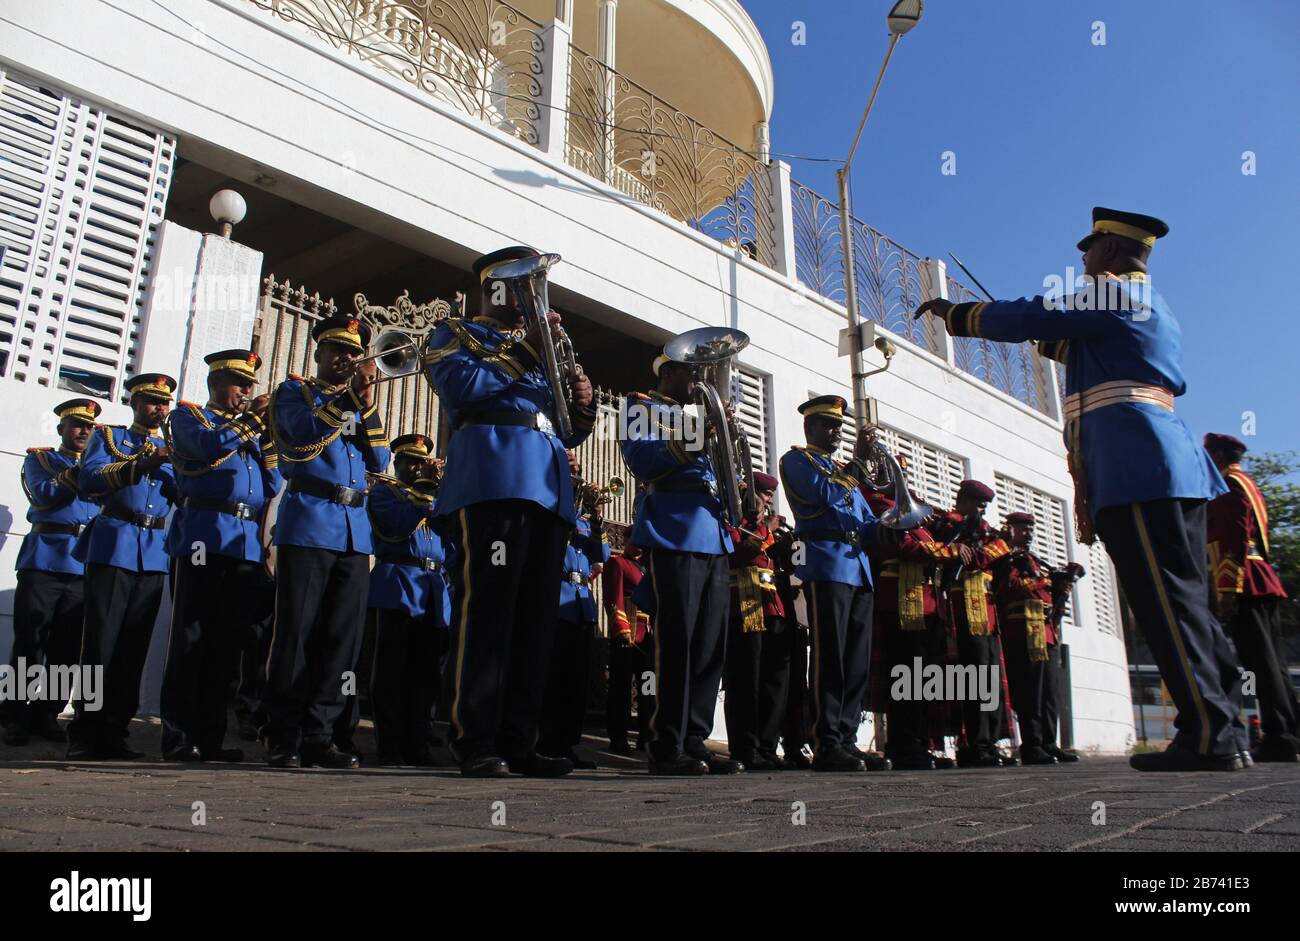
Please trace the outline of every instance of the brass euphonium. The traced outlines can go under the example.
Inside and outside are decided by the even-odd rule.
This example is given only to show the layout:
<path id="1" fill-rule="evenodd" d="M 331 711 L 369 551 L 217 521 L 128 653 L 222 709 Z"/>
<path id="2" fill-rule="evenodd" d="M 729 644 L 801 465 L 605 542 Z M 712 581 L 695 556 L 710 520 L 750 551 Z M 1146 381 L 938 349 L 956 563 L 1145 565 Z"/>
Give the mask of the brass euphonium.
<path id="1" fill-rule="evenodd" d="M 922 501 L 914 501 L 907 485 L 906 477 L 894 456 L 876 440 L 870 447 L 873 458 L 885 467 L 894 491 L 893 498 L 895 504 L 879 516 L 880 524 L 890 529 L 905 530 L 916 528 L 923 524 L 925 520 L 934 514 L 933 508 Z"/>
<path id="2" fill-rule="evenodd" d="M 749 335 L 737 330 L 706 327 L 688 331 L 672 339 L 664 348 L 664 354 L 669 360 L 690 366 L 694 373 L 691 394 L 704 425 L 707 451 L 721 490 L 728 523 L 735 528 L 742 529 L 744 520 L 754 516 L 756 505 L 751 452 L 747 438 L 733 414 L 728 412 L 724 404 L 731 399 L 730 371 L 734 359 L 749 343 Z"/>
<path id="3" fill-rule="evenodd" d="M 556 432 L 560 438 L 568 438 L 573 434 L 571 380 L 582 374 L 571 341 L 562 328 L 553 330 L 549 321 L 548 270 L 561 260 L 561 255 L 550 253 L 531 256 L 497 265 L 492 268 L 490 280 L 504 282 L 514 296 L 528 326 L 537 330 L 540 336 L 540 352 L 554 402 Z"/>

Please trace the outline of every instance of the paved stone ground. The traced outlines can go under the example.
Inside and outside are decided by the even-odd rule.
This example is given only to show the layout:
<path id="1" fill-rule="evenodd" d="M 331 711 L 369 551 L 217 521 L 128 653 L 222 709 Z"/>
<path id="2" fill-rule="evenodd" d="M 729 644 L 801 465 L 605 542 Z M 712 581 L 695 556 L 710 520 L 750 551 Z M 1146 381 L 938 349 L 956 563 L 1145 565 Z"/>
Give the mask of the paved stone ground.
<path id="1" fill-rule="evenodd" d="M 686 780 L 649 777 L 640 761 L 605 754 L 593 738 L 584 750 L 606 767 L 556 780 L 513 778 L 488 782 L 462 779 L 452 768 L 271 771 L 260 764 L 183 766 L 158 762 L 69 764 L 50 743 L 0 751 L 0 850 L 464 850 L 599 851 L 630 850 L 1300 850 L 1300 765 L 1265 765 L 1234 774 L 1143 775 L 1130 770 L 1123 758 L 1095 758 L 1072 766 L 843 775 L 788 772 Z M 157 726 L 137 721 L 132 744 L 157 754 Z M 206 804 L 206 826 L 192 824 L 195 800 Z M 792 822 L 795 801 L 805 807 L 806 823 Z M 1093 824 L 1097 801 L 1105 804 L 1105 824 Z"/>

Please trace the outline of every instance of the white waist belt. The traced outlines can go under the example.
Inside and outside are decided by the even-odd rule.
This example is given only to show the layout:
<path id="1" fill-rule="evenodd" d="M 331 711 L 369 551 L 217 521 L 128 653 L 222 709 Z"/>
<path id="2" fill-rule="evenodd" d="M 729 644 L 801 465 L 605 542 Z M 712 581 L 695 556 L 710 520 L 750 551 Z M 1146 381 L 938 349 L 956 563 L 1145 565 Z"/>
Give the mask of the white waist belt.
<path id="1" fill-rule="evenodd" d="M 1111 405 L 1129 403 L 1154 405 L 1168 412 L 1174 412 L 1174 394 L 1160 386 L 1145 385 L 1122 380 L 1099 384 L 1081 392 L 1067 396 L 1064 408 L 1066 421 L 1075 420 L 1086 414 Z"/>

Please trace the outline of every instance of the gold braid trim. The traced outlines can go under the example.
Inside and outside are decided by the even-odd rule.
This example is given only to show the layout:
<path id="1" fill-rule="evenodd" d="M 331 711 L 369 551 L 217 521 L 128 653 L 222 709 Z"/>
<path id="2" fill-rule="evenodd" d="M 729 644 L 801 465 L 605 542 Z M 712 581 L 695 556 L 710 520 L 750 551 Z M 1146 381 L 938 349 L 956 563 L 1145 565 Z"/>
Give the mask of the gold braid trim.
<path id="1" fill-rule="evenodd" d="M 920 631 L 926 629 L 924 613 L 924 587 L 927 581 L 925 566 L 918 562 L 901 561 L 899 566 L 898 589 L 898 609 L 901 629 L 907 631 Z"/>
<path id="2" fill-rule="evenodd" d="M 178 462 L 173 462 L 173 470 L 182 477 L 191 478 L 201 476 L 220 466 L 232 457 L 236 452 L 230 451 L 214 462 L 202 468 L 195 470 L 186 470 Z M 167 446 L 175 454 L 187 461 L 193 461 L 197 460 L 174 445 L 171 429 L 172 412 L 163 425 L 164 440 Z M 186 402 L 183 406 L 202 424 L 208 429 L 214 429 L 213 425 L 197 407 Z"/>
<path id="3" fill-rule="evenodd" d="M 986 601 L 986 586 L 989 576 L 983 570 L 965 573 L 962 583 L 965 611 L 969 628 L 969 633 L 973 636 L 988 636 L 991 632 Z"/>
<path id="4" fill-rule="evenodd" d="M 739 609 L 742 620 L 742 633 L 765 631 L 762 591 L 758 566 L 748 566 L 733 573 L 739 601 Z"/>
<path id="5" fill-rule="evenodd" d="M 513 379 L 520 379 L 524 373 L 523 366 L 510 355 L 516 341 L 512 336 L 504 339 L 495 351 L 488 348 L 465 327 L 461 320 L 447 320 L 448 326 L 456 337 L 460 345 L 472 355 L 503 370 Z"/>
<path id="6" fill-rule="evenodd" d="M 307 463 L 319 456 L 325 448 L 340 436 L 342 428 L 337 428 L 331 433 L 313 444 L 302 446 L 293 445 L 282 437 L 276 421 L 276 402 L 281 386 L 272 392 L 268 411 L 273 441 L 277 449 L 277 466 L 279 458 L 291 463 Z M 309 406 L 314 406 L 314 398 L 308 387 L 309 381 L 305 379 L 302 388 L 304 396 Z"/>
<path id="7" fill-rule="evenodd" d="M 1022 617 L 1025 624 L 1029 661 L 1034 662 L 1047 662 L 1048 656 L 1046 633 L 1046 612 L 1044 602 L 1039 599 L 1027 599 L 1012 604 L 1008 610 L 1009 617 Z"/>

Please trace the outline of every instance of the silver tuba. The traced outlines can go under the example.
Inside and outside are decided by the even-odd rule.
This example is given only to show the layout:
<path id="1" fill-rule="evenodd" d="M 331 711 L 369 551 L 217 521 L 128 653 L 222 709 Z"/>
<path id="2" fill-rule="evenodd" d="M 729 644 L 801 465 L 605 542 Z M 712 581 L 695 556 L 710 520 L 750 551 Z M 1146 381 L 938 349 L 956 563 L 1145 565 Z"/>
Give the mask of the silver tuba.
<path id="1" fill-rule="evenodd" d="M 885 468 L 894 492 L 894 505 L 879 516 L 880 524 L 890 529 L 903 530 L 913 529 L 923 524 L 925 520 L 934 514 L 933 508 L 926 503 L 913 500 L 904 474 L 896 459 L 883 445 L 876 441 L 870 445 L 872 460 Z"/>
<path id="2" fill-rule="evenodd" d="M 527 257 L 493 266 L 491 280 L 505 282 L 513 294 L 528 326 L 537 328 L 540 338 L 541 356 L 554 401 L 556 432 L 561 439 L 569 438 L 573 432 L 571 409 L 571 381 L 582 373 L 571 342 L 564 329 L 553 330 L 548 319 L 549 307 L 547 278 L 549 269 L 561 260 L 560 254 L 550 253 Z"/>
<path id="3" fill-rule="evenodd" d="M 724 508 L 731 526 L 740 529 L 746 518 L 753 518 L 756 505 L 751 452 L 747 438 L 736 420 L 728 415 L 723 401 L 731 401 L 731 367 L 736 355 L 749 344 L 749 335 L 737 330 L 706 327 L 685 332 L 671 340 L 664 348 L 664 354 L 669 360 L 690 366 L 695 374 L 691 394 L 704 425 L 707 452 L 722 490 Z"/>

